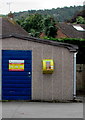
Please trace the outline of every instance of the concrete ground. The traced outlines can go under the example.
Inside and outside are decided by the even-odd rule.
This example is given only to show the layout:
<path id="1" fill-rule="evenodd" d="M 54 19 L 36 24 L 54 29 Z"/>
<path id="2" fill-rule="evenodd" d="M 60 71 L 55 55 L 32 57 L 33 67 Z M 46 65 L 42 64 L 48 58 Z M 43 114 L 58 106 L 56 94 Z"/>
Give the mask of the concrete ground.
<path id="1" fill-rule="evenodd" d="M 2 105 L 2 117 L 5 118 L 83 118 L 83 103 L 55 103 L 39 102 L 3 102 Z"/>

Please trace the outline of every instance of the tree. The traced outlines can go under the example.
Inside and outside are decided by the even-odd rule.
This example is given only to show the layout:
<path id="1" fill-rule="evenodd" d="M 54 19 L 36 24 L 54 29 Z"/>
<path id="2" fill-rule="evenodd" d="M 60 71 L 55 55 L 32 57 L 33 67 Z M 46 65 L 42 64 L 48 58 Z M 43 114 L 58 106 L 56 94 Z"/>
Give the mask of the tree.
<path id="1" fill-rule="evenodd" d="M 26 31 L 31 33 L 31 35 L 36 37 L 36 35 L 40 36 L 38 35 L 42 32 L 43 28 L 43 17 L 39 14 L 34 14 L 29 16 L 25 19 L 25 20 L 23 24 L 23 27 Z M 33 35 L 33 33 L 34 33 L 34 34 Z"/>
<path id="2" fill-rule="evenodd" d="M 42 15 L 38 14 L 32 14 L 34 15 L 30 15 L 25 18 L 15 21 L 22 26 L 27 32 L 31 34 L 31 36 L 38 37 L 39 37 L 40 34 L 43 30 L 43 26 L 44 28 L 43 23 L 43 19 Z"/>
<path id="3" fill-rule="evenodd" d="M 57 30 L 56 23 L 53 17 L 48 16 L 44 17 L 42 15 L 38 14 L 32 14 L 34 15 L 30 15 L 25 18 L 23 16 L 21 19 L 17 19 L 16 22 L 24 28 L 31 36 L 36 37 L 40 37 L 41 32 L 42 33 L 46 33 L 44 34 L 48 37 L 55 37 L 57 33 Z"/>
<path id="4" fill-rule="evenodd" d="M 79 24 L 85 24 L 85 20 L 82 16 L 78 16 L 76 19 L 76 23 Z"/>
<path id="5" fill-rule="evenodd" d="M 22 17 L 18 19 L 16 19 L 16 22 L 23 27 L 23 23 L 25 19 L 26 18 Z"/>
<path id="6" fill-rule="evenodd" d="M 32 10 L 24 11 L 16 13 L 14 13 L 15 18 L 19 18 L 23 16 L 24 17 L 25 17 L 26 19 L 27 15 L 32 15 L 37 13 L 43 15 L 41 16 L 45 16 L 49 15 L 54 17 L 56 21 L 57 19 L 59 22 L 63 22 L 69 20 L 73 17 L 75 13 L 78 13 L 80 14 L 78 14 L 78 16 L 82 16 L 83 13 L 83 15 L 84 16 L 85 16 L 84 12 L 85 14 L 85 11 L 82 13 L 80 13 L 79 12 L 85 9 L 84 8 L 83 6 L 69 6 L 71 7 L 66 7 L 54 9 L 55 8 L 51 9 L 39 10 Z"/>
<path id="7" fill-rule="evenodd" d="M 44 32 L 45 30 L 45 35 L 48 37 L 53 37 L 54 39 L 57 33 L 57 30 L 56 23 L 54 19 L 55 18 L 53 18 L 49 16 L 46 18 L 45 17 L 44 24 L 44 28 L 45 26 Z"/>

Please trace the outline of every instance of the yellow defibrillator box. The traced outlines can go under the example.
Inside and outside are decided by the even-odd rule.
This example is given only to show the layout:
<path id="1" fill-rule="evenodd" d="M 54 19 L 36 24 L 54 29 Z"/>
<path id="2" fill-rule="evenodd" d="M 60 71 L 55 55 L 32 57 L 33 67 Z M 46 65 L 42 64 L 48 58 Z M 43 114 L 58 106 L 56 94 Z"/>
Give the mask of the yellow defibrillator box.
<path id="1" fill-rule="evenodd" d="M 54 61 L 51 59 L 43 59 L 42 62 L 42 69 L 43 73 L 48 74 L 49 74 L 53 73 L 54 69 Z"/>

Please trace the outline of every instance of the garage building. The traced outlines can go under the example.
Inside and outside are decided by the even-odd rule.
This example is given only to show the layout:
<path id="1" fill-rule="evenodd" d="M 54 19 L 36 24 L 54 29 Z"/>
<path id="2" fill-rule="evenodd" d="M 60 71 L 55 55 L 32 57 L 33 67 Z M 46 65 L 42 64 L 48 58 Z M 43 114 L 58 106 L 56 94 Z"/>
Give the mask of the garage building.
<path id="1" fill-rule="evenodd" d="M 0 43 L 1 55 L 0 53 L 1 59 L 1 65 L 0 69 L 2 70 L 1 77 L 0 91 L 2 91 L 0 94 L 0 99 L 3 100 L 43 100 L 47 101 L 58 100 L 60 101 L 65 100 L 73 100 L 76 94 L 76 54 L 78 47 L 73 45 L 63 43 L 49 40 L 45 40 L 32 37 L 31 38 L 25 30 L 24 30 L 12 20 L 7 18 L 0 18 L 0 28 L 1 32 L 0 37 Z"/>

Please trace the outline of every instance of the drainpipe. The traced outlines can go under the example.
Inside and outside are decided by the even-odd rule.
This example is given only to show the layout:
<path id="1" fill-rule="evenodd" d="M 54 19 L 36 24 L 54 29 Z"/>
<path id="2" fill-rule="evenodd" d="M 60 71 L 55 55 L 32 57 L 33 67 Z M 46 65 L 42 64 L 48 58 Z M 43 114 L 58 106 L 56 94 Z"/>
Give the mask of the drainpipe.
<path id="1" fill-rule="evenodd" d="M 75 53 L 74 54 L 74 75 L 73 80 L 74 78 L 73 89 L 73 97 L 75 100 L 76 96 L 76 56 L 77 52 Z"/>

